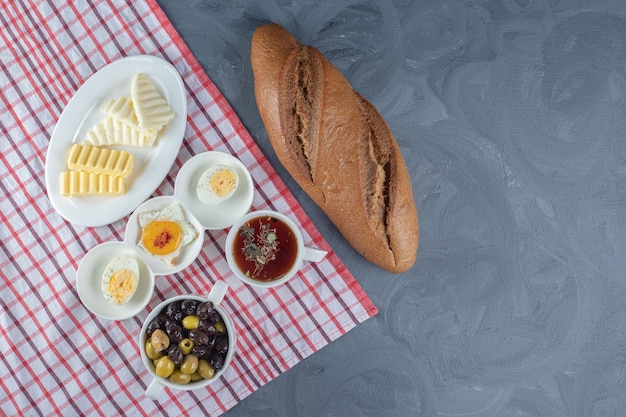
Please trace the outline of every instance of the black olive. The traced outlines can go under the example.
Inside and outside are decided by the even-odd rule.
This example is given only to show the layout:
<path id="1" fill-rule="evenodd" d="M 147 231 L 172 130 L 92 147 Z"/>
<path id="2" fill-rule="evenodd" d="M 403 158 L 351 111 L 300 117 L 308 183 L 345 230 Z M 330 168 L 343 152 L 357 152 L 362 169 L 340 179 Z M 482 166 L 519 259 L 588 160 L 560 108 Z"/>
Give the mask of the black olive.
<path id="1" fill-rule="evenodd" d="M 195 345 L 192 349 L 191 354 L 192 354 L 199 358 L 204 358 L 208 356 L 211 352 L 211 350 L 208 346 L 204 345 Z"/>
<path id="2" fill-rule="evenodd" d="M 222 321 L 221 315 L 215 310 L 209 313 L 209 315 L 208 320 L 212 323 L 216 323 Z"/>
<path id="3" fill-rule="evenodd" d="M 166 332 L 168 335 L 172 343 L 176 344 L 182 340 L 185 336 L 182 327 L 178 325 L 173 323 L 169 323 L 169 325 L 166 325 Z"/>
<path id="4" fill-rule="evenodd" d="M 209 344 L 209 338 L 207 334 L 201 330 L 195 329 L 197 330 L 190 330 L 188 333 L 189 338 L 193 341 L 195 345 L 205 345 L 205 346 Z"/>
<path id="5" fill-rule="evenodd" d="M 150 337 L 155 330 L 164 328 L 164 324 L 161 318 L 157 316 L 151 321 L 147 327 L 146 334 L 147 332 L 148 337 Z"/>
<path id="6" fill-rule="evenodd" d="M 219 353 L 223 354 L 227 352 L 228 348 L 228 338 L 226 337 L 218 337 L 215 341 L 214 346 L 214 350 Z"/>
<path id="7" fill-rule="evenodd" d="M 176 345 L 170 345 L 167 350 L 167 354 L 169 358 L 173 361 L 175 365 L 180 365 L 181 362 L 182 364 L 183 358 L 183 354 L 180 348 Z"/>
<path id="8" fill-rule="evenodd" d="M 181 310 L 183 314 L 183 316 L 194 315 L 196 314 L 196 309 L 198 302 L 195 300 L 190 299 L 186 299 L 181 302 Z"/>
<path id="9" fill-rule="evenodd" d="M 204 320 L 208 318 L 210 313 L 214 310 L 214 304 L 210 301 L 206 301 L 201 303 L 197 306 L 196 313 L 196 314 L 200 320 Z"/>
<path id="10" fill-rule="evenodd" d="M 176 322 L 181 321 L 183 317 L 183 313 L 179 302 L 171 302 L 166 308 L 166 314 L 167 318 L 171 320 Z"/>
<path id="11" fill-rule="evenodd" d="M 216 352 L 212 352 L 209 362 L 210 364 L 216 371 L 220 369 L 224 366 L 225 357 L 223 355 Z"/>
<path id="12" fill-rule="evenodd" d="M 206 333 L 208 337 L 212 337 L 216 332 L 214 325 L 207 320 L 203 320 L 199 322 L 198 329 Z"/>

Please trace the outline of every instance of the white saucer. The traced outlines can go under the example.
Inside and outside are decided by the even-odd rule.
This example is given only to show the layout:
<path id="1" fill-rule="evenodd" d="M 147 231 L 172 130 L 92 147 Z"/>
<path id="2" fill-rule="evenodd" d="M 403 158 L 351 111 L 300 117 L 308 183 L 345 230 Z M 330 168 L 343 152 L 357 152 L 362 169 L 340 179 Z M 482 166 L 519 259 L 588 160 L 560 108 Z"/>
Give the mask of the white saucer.
<path id="1" fill-rule="evenodd" d="M 204 237 L 204 228 L 198 221 L 183 202 L 178 200 L 172 196 L 160 196 L 149 199 L 139 206 L 131 215 L 126 226 L 124 242 L 128 245 L 132 247 L 153 272 L 156 275 L 170 275 L 181 271 L 191 264 L 198 256 L 203 247 Z M 137 245 L 141 232 L 138 220 L 138 214 L 143 212 L 162 209 L 176 202 L 181 204 L 187 221 L 191 223 L 198 232 L 198 236 L 188 245 L 182 247 L 180 256 L 176 264 L 171 266 L 159 259 L 149 254 L 142 248 Z"/>
<path id="2" fill-rule="evenodd" d="M 154 290 L 154 275 L 150 269 L 136 254 L 136 250 L 123 242 L 114 241 L 102 243 L 89 250 L 80 262 L 76 273 L 76 284 L 79 297 L 86 308 L 96 315 L 109 320 L 123 320 L 134 316 L 144 310 L 151 298 Z M 117 305 L 107 301 L 101 290 L 101 278 L 107 264 L 116 256 L 122 254 L 136 257 L 140 270 L 138 285 L 135 293 L 126 304 Z"/>
<path id="3" fill-rule="evenodd" d="M 218 230 L 228 228 L 249 211 L 252 204 L 254 189 L 252 178 L 249 172 L 240 160 L 233 156 L 222 152 L 208 151 L 194 156 L 184 164 L 177 175 L 175 182 L 175 191 L 174 196 L 181 201 L 186 208 L 196 217 L 205 230 Z M 234 194 L 228 199 L 220 203 L 209 205 L 202 203 L 197 196 L 196 187 L 201 176 L 211 165 L 224 164 L 235 170 L 239 177 L 239 184 Z"/>

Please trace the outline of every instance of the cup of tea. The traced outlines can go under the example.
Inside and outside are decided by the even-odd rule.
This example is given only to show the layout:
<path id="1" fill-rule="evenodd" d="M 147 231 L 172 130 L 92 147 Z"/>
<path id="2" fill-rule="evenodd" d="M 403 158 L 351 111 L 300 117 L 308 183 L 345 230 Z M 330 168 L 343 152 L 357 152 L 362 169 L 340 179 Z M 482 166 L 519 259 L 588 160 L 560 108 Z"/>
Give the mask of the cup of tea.
<path id="1" fill-rule="evenodd" d="M 271 210 L 256 210 L 248 213 L 236 222 L 231 228 L 228 233 L 225 246 L 226 259 L 235 276 L 244 282 L 252 286 L 266 288 L 273 287 L 283 284 L 295 275 L 304 261 L 319 262 L 326 256 L 326 251 L 305 246 L 301 232 L 293 221 L 285 215 L 279 212 Z"/>
<path id="2" fill-rule="evenodd" d="M 217 280 L 208 296 L 188 295 L 175 296 L 160 303 L 146 318 L 139 336 L 139 345 L 142 361 L 152 378 L 145 392 L 147 397 L 155 400 L 164 387 L 180 390 L 191 390 L 203 388 L 220 378 L 230 364 L 236 345 L 235 327 L 229 314 L 220 304 L 229 286 L 222 280 Z"/>

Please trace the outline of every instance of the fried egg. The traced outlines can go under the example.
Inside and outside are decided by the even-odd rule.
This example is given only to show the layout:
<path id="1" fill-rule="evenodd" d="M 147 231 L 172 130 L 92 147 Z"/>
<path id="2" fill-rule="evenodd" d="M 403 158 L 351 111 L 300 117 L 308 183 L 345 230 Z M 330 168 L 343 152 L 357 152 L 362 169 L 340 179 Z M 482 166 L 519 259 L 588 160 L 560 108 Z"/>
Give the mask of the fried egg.
<path id="1" fill-rule="evenodd" d="M 114 304 L 118 305 L 127 303 L 136 291 L 139 278 L 139 266 L 134 256 L 123 254 L 115 257 L 107 264 L 103 273 L 101 281 L 101 290 L 106 300 Z"/>
<path id="2" fill-rule="evenodd" d="M 192 242 L 199 234 L 197 230 L 190 222 L 186 220 L 184 210 L 180 204 L 175 203 L 160 210 L 156 210 L 140 213 L 138 215 L 138 219 L 141 230 L 138 246 L 150 254 L 158 258 L 167 264 L 172 266 L 176 264 L 183 247 Z"/>
<path id="3" fill-rule="evenodd" d="M 215 165 L 206 170 L 199 179 L 197 186 L 197 195 L 200 201 L 205 204 L 215 204 L 224 201 L 233 195 L 237 188 L 239 180 L 237 173 L 233 169 L 226 165 Z"/>

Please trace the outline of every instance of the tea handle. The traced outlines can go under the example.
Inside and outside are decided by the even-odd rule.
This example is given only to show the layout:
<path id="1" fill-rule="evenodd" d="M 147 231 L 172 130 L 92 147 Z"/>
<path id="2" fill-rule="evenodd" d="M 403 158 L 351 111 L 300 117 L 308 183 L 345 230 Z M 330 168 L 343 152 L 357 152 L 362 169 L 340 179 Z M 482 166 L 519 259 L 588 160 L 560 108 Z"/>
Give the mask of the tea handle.
<path id="1" fill-rule="evenodd" d="M 305 246 L 303 250 L 303 260 L 309 261 L 312 262 L 319 262 L 326 256 L 327 252 L 323 250 L 314 248 L 308 247 Z"/>

